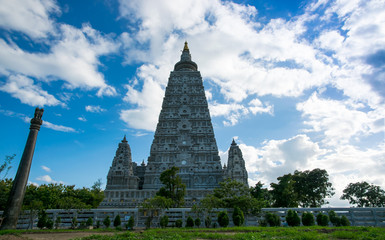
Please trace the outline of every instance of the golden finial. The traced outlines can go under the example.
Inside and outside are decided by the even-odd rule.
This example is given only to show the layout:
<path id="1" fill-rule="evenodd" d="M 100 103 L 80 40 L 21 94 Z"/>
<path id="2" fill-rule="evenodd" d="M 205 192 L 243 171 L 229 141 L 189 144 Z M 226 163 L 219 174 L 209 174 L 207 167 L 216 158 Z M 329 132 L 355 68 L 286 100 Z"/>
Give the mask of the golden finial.
<path id="1" fill-rule="evenodd" d="M 187 41 L 185 41 L 184 47 L 183 51 L 188 50 L 189 50 Z"/>

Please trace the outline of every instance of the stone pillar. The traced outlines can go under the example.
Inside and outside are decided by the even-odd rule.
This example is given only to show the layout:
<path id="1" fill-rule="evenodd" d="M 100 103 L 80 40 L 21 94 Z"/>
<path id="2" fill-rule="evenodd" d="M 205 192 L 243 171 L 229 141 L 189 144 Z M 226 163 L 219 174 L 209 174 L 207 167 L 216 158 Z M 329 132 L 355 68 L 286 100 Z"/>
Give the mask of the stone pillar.
<path id="1" fill-rule="evenodd" d="M 44 109 L 35 108 L 35 112 L 34 117 L 31 121 L 30 130 L 23 154 L 17 171 L 8 200 L 6 208 L 3 215 L 4 220 L 1 229 L 15 229 L 17 224 L 23 201 L 30 170 L 31 165 L 38 133 L 42 124 L 42 117 Z"/>

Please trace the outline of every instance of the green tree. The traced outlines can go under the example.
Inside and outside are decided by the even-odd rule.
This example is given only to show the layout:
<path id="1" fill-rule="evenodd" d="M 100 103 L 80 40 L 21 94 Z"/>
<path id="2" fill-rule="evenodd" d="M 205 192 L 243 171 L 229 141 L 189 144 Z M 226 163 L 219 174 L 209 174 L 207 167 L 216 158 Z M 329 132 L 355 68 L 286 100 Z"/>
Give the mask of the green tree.
<path id="1" fill-rule="evenodd" d="M 287 174 L 277 178 L 278 182 L 279 183 L 271 183 L 270 185 L 272 190 L 270 191 L 272 195 L 273 201 L 273 207 L 298 207 L 298 197 L 294 187 L 294 182 L 292 174 Z"/>
<path id="2" fill-rule="evenodd" d="M 286 217 L 286 221 L 288 225 L 293 227 L 296 226 L 300 226 L 300 219 L 296 211 L 289 209 L 291 210 L 288 210 Z"/>
<path id="3" fill-rule="evenodd" d="M 175 226 L 178 228 L 181 228 L 183 224 L 183 221 L 181 219 L 177 219 L 175 222 Z"/>
<path id="4" fill-rule="evenodd" d="M 165 215 L 161 217 L 160 220 L 160 224 L 161 228 L 166 228 L 168 224 L 169 220 L 169 219 L 167 215 Z"/>
<path id="5" fill-rule="evenodd" d="M 341 218 L 341 222 L 340 220 L 341 224 L 341 226 L 350 226 L 350 221 L 348 219 L 344 214 Z"/>
<path id="6" fill-rule="evenodd" d="M 46 225 L 48 219 L 47 216 L 46 212 L 43 210 L 41 210 L 39 214 L 37 226 L 38 228 L 43 229 Z"/>
<path id="7" fill-rule="evenodd" d="M 214 189 L 214 193 L 206 195 L 206 196 L 200 203 L 201 207 L 206 209 L 210 213 L 212 208 L 232 208 L 239 207 L 242 211 L 247 213 L 248 211 L 257 212 L 262 208 L 262 203 L 255 198 L 251 196 L 249 188 L 244 184 L 234 180 L 228 179 L 218 184 L 221 186 Z"/>
<path id="8" fill-rule="evenodd" d="M 338 227 L 341 226 L 341 218 L 337 216 L 337 214 L 332 210 L 328 212 L 329 217 L 330 221 L 333 225 L 334 226 Z"/>
<path id="9" fill-rule="evenodd" d="M 194 221 L 195 226 L 199 228 L 201 224 L 201 222 L 200 218 L 196 218 Z"/>
<path id="10" fill-rule="evenodd" d="M 2 179 L 0 182 L 0 210 L 3 211 L 4 211 L 7 203 L 8 197 L 12 187 L 13 181 L 14 180 L 10 179 L 6 178 L 8 179 Z"/>
<path id="11" fill-rule="evenodd" d="M 86 226 L 89 227 L 93 226 L 93 221 L 92 217 L 89 217 L 86 222 Z"/>
<path id="12" fill-rule="evenodd" d="M 317 168 L 311 171 L 307 170 L 303 172 L 299 171 L 295 171 L 294 174 L 287 174 L 277 178 L 278 183 L 271 183 L 272 190 L 270 191 L 273 197 L 273 206 L 276 207 L 319 207 L 324 204 L 328 203 L 324 198 L 330 197 L 334 194 L 332 185 L 329 181 L 327 170 L 322 170 Z"/>
<path id="13" fill-rule="evenodd" d="M 243 225 L 245 218 L 244 220 L 244 215 L 242 211 L 239 207 L 235 207 L 233 213 L 232 217 L 234 225 L 236 226 L 240 226 Z"/>
<path id="14" fill-rule="evenodd" d="M 142 203 L 140 207 L 140 211 L 144 212 L 145 215 L 147 215 L 146 223 L 146 227 L 149 228 L 151 227 L 151 224 L 155 214 L 159 212 L 157 211 L 162 211 L 171 207 L 173 203 L 171 199 L 161 196 L 154 196 L 153 198 L 147 199 Z"/>
<path id="15" fill-rule="evenodd" d="M 121 219 L 119 213 L 115 218 L 113 224 L 115 228 L 116 226 L 116 228 L 120 226 L 121 226 Z"/>
<path id="16" fill-rule="evenodd" d="M 266 188 L 263 188 L 263 184 L 264 185 L 260 180 L 258 183 L 256 183 L 255 187 L 250 187 L 250 194 L 260 202 L 261 202 L 261 207 L 266 208 L 271 207 L 273 199 L 272 196 L 271 192 Z"/>
<path id="17" fill-rule="evenodd" d="M 194 225 L 194 221 L 192 217 L 190 216 L 189 215 L 186 221 L 186 227 L 193 227 Z"/>
<path id="18" fill-rule="evenodd" d="M 311 226 L 315 225 L 314 215 L 312 213 L 308 212 L 304 212 L 302 215 L 302 224 L 305 226 Z"/>
<path id="19" fill-rule="evenodd" d="M 177 174 L 179 170 L 180 169 L 174 166 L 173 167 L 161 173 L 160 177 L 160 181 L 166 186 L 160 188 L 156 195 L 165 197 L 171 199 L 173 203 L 172 207 L 179 207 L 183 206 L 184 202 L 184 198 L 186 190 L 186 185 L 182 183 L 182 179 Z"/>
<path id="20" fill-rule="evenodd" d="M 328 226 L 329 222 L 329 218 L 326 214 L 320 213 L 316 216 L 317 225 L 322 226 Z"/>
<path id="21" fill-rule="evenodd" d="M 4 161 L 0 166 L 0 175 L 4 175 L 1 178 L 1 180 L 4 180 L 6 177 L 9 171 L 12 167 L 12 162 L 14 159 L 16 155 L 17 154 L 12 154 L 14 155 L 6 155 Z"/>
<path id="22" fill-rule="evenodd" d="M 222 211 L 218 213 L 218 224 L 222 227 L 227 227 L 229 223 L 229 219 L 228 215 L 226 211 Z"/>
<path id="23" fill-rule="evenodd" d="M 378 186 L 370 184 L 364 181 L 362 182 L 351 183 L 343 190 L 343 194 L 341 197 L 342 200 L 348 200 L 350 204 L 358 205 L 356 207 L 385 207 L 385 191 Z"/>
<path id="24" fill-rule="evenodd" d="M 282 225 L 281 224 L 281 220 L 279 216 L 277 214 L 268 212 L 265 215 L 265 219 L 267 223 L 268 223 L 270 227 L 274 227 Z"/>
<path id="25" fill-rule="evenodd" d="M 127 223 L 127 228 L 131 230 L 133 230 L 133 229 L 135 222 L 134 221 L 134 217 L 132 216 L 131 215 Z"/>
<path id="26" fill-rule="evenodd" d="M 329 181 L 329 176 L 326 170 L 316 168 L 311 171 L 307 170 L 302 172 L 300 171 L 295 171 L 293 176 L 294 184 L 294 190 L 295 190 L 298 202 L 301 207 L 320 207 L 323 205 L 328 203 L 325 198 L 334 196 L 332 185 Z"/>
<path id="27" fill-rule="evenodd" d="M 111 221 L 108 215 L 103 221 L 103 225 L 107 228 L 109 228 L 111 224 Z"/>

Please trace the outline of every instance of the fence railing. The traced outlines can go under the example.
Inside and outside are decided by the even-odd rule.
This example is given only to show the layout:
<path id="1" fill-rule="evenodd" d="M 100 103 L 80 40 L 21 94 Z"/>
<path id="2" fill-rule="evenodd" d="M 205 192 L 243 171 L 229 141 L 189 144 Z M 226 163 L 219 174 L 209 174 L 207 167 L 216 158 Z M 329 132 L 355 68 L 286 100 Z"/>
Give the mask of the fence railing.
<path id="1" fill-rule="evenodd" d="M 266 212 L 271 212 L 277 214 L 281 219 L 282 225 L 286 224 L 285 216 L 287 215 L 287 211 L 291 209 L 297 211 L 299 216 L 304 212 L 312 212 L 315 216 L 321 212 L 325 214 L 332 210 L 339 216 L 345 215 L 349 220 L 352 226 L 378 226 L 385 227 L 385 208 L 263 208 L 260 214 L 256 215 L 245 215 L 245 226 L 258 226 L 261 219 L 263 219 Z M 67 228 L 71 227 L 72 218 L 76 217 L 79 223 L 85 223 L 91 216 L 95 226 L 98 220 L 103 227 L 103 221 L 108 215 L 111 220 L 111 224 L 117 215 L 120 215 L 122 226 L 127 223 L 130 217 L 134 217 L 135 227 L 144 227 L 148 216 L 146 211 L 141 211 L 137 208 L 113 209 L 108 209 L 70 210 L 56 209 L 52 209 L 46 210 L 47 217 L 54 222 L 59 216 L 61 219 L 60 228 Z M 152 227 L 159 227 L 159 217 L 164 214 L 169 217 L 169 225 L 172 226 L 176 220 L 181 219 L 184 225 L 189 215 L 194 219 L 200 217 L 203 227 L 206 214 L 194 212 L 191 208 L 172 208 L 155 214 L 152 223 Z M 29 229 L 37 227 L 38 217 L 36 212 L 24 211 L 19 218 L 17 227 L 20 229 Z M 217 225 L 217 213 L 224 209 L 215 209 L 210 216 L 213 224 Z M 234 225 L 231 220 L 232 209 L 227 209 L 230 220 L 230 226 Z"/>

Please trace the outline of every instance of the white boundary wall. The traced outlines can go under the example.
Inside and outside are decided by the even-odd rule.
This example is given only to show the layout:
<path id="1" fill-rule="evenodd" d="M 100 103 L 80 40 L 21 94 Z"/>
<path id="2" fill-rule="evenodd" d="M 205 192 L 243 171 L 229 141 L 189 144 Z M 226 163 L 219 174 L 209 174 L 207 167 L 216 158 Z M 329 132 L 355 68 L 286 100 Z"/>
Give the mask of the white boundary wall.
<path id="1" fill-rule="evenodd" d="M 264 213 L 269 212 L 275 213 L 280 216 L 283 227 L 286 225 L 285 217 L 288 210 L 292 209 L 298 212 L 299 216 L 301 216 L 303 212 L 312 212 L 315 216 L 320 212 L 327 214 L 331 210 L 335 211 L 337 215 L 341 216 L 344 215 L 348 218 L 352 226 L 372 226 L 385 227 L 385 208 L 263 208 L 261 214 L 257 215 L 249 215 L 245 216 L 245 226 L 258 226 L 259 221 L 263 219 Z M 147 213 L 139 210 L 138 208 L 128 208 L 112 209 L 70 210 L 56 209 L 52 209 L 46 210 L 49 219 L 53 220 L 55 223 L 55 219 L 60 216 L 61 220 L 60 228 L 69 228 L 73 217 L 76 217 L 79 223 L 83 222 L 85 223 L 90 216 L 94 221 L 94 227 L 97 221 L 100 221 L 100 226 L 103 227 L 103 219 L 109 215 L 112 227 L 114 218 L 119 214 L 122 222 L 122 227 L 127 222 L 129 217 L 134 217 L 135 227 L 144 227 L 144 224 L 147 217 Z M 177 219 L 182 219 L 184 227 L 187 217 L 190 216 L 194 219 L 198 217 L 197 213 L 192 212 L 191 208 L 170 208 L 172 209 L 165 210 L 163 214 L 169 215 L 169 226 L 172 226 Z M 32 222 L 29 211 L 24 211 L 19 218 L 18 225 L 19 229 L 37 228 L 38 215 L 32 216 Z M 152 227 L 159 227 L 159 220 L 161 213 L 157 213 L 152 222 Z M 217 220 L 217 213 L 223 209 L 215 209 L 211 215 L 213 225 Z M 204 221 L 205 217 L 203 213 L 198 215 L 201 221 L 202 227 L 204 226 Z M 228 209 L 230 224 L 232 227 L 232 209 Z"/>

